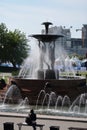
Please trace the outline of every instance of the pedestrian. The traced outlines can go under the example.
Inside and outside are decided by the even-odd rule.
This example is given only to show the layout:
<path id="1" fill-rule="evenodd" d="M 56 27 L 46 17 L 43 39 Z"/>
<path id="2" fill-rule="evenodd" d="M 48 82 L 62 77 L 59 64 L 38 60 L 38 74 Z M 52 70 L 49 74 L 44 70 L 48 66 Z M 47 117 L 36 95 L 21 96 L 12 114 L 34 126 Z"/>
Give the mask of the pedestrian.
<path id="1" fill-rule="evenodd" d="M 4 89 L 2 88 L 6 87 L 6 83 L 4 79 L 1 79 L 0 82 L 0 89 Z"/>
<path id="2" fill-rule="evenodd" d="M 28 113 L 28 117 L 26 117 L 25 121 L 27 124 L 32 126 L 34 130 L 36 130 L 36 114 L 35 114 L 33 109 L 31 109 L 29 115 Z"/>

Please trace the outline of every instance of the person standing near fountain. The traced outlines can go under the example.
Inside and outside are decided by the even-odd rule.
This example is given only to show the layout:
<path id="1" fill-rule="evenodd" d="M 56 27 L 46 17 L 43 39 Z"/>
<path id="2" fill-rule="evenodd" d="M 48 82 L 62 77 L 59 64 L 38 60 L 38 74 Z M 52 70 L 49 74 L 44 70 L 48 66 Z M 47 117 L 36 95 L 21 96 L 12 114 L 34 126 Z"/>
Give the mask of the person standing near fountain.
<path id="1" fill-rule="evenodd" d="M 0 89 L 4 89 L 2 88 L 6 87 L 6 83 L 4 79 L 1 79 L 0 82 Z"/>
<path id="2" fill-rule="evenodd" d="M 36 130 L 36 114 L 35 114 L 33 109 L 31 109 L 29 115 L 28 113 L 28 117 L 26 117 L 25 121 L 28 125 L 32 125 L 33 129 Z"/>

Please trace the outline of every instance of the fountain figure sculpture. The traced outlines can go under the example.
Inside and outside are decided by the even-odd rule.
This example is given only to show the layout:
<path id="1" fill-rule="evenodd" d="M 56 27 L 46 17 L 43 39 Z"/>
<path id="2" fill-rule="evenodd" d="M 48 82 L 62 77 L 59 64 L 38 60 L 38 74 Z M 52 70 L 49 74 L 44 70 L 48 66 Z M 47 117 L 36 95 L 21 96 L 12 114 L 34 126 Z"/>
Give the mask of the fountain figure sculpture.
<path id="1" fill-rule="evenodd" d="M 39 68 L 41 69 L 37 72 L 39 72 L 38 75 L 39 80 L 40 78 L 44 79 L 44 74 L 42 74 L 43 76 L 42 78 L 40 73 L 44 73 L 44 65 L 47 69 L 45 73 L 45 79 L 56 79 L 54 68 L 55 56 L 55 40 L 60 37 L 63 37 L 63 35 L 55 35 L 49 34 L 49 25 L 53 25 L 52 24 L 51 22 L 45 22 L 41 24 L 44 25 L 45 25 L 45 34 L 38 34 L 30 35 L 33 37 L 37 39 L 38 41 L 38 45 L 40 49 L 40 66 Z"/>

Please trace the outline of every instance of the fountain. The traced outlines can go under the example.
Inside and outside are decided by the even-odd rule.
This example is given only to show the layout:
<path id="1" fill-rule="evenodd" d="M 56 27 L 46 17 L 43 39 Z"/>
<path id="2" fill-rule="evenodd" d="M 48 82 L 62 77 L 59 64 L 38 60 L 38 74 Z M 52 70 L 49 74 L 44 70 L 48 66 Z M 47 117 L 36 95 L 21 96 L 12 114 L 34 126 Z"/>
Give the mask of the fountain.
<path id="1" fill-rule="evenodd" d="M 27 96 L 30 100 L 30 104 L 36 104 L 36 100 L 40 91 L 43 90 L 44 87 L 47 82 L 50 83 L 50 86 L 46 87 L 47 89 L 56 93 L 56 95 L 61 95 L 63 96 L 68 95 L 72 102 L 76 97 L 82 93 L 86 92 L 87 90 L 85 86 L 86 86 L 86 81 L 85 77 L 79 76 L 73 76 L 68 74 L 68 76 L 60 76 L 59 74 L 60 72 L 56 69 L 55 68 L 55 42 L 57 38 L 63 37 L 63 35 L 51 34 L 49 32 L 49 26 L 53 24 L 50 22 L 45 22 L 41 24 L 44 25 L 45 25 L 45 33 L 43 34 L 33 34 L 29 36 L 32 37 L 35 39 L 37 39 L 38 43 L 39 57 L 39 61 L 37 61 L 37 58 L 34 56 L 36 59 L 36 62 L 34 66 L 36 66 L 36 64 L 38 64 L 38 68 L 36 70 L 34 69 L 34 77 L 32 76 L 31 75 L 29 79 L 28 76 L 26 74 L 32 70 L 32 69 L 28 67 L 30 66 L 29 64 L 25 64 L 25 67 L 22 68 L 18 77 L 12 77 L 18 85 L 23 91 L 23 95 L 21 95 L 25 98 L 27 94 Z M 69 66 L 68 59 L 66 59 L 66 62 L 65 67 L 68 63 Z M 31 66 L 33 68 L 34 68 L 33 65 L 32 63 Z M 24 73 L 25 75 L 20 75 Z M 37 53 L 36 55 L 38 55 Z"/>
<path id="2" fill-rule="evenodd" d="M 32 59 L 30 56 L 31 60 L 26 59 L 29 60 L 29 64 L 25 63 L 23 67 L 20 71 L 19 76 L 10 78 L 15 81 L 22 90 L 22 98 L 20 101 L 18 100 L 19 104 L 6 104 L 4 103 L 6 102 L 1 103 L 0 108 L 0 112 L 4 112 L 4 117 L 9 117 L 11 118 L 12 114 L 15 119 L 13 112 L 14 114 L 15 112 L 17 122 L 17 115 L 19 119 L 20 115 L 19 113 L 25 114 L 29 113 L 32 108 L 34 109 L 37 114 L 41 114 L 39 119 L 41 119 L 41 123 L 42 122 L 48 125 L 47 126 L 55 125 L 59 123 L 60 127 L 60 130 L 62 129 L 66 129 L 64 122 L 68 122 L 67 126 L 67 130 L 70 125 L 72 126 L 73 124 L 73 127 L 77 121 L 77 126 L 82 125 L 81 123 L 83 123 L 83 128 L 85 123 L 87 122 L 86 117 L 87 119 L 87 92 L 86 81 L 85 77 L 80 76 L 76 76 L 75 73 L 71 72 L 72 67 L 68 56 L 65 60 L 64 68 L 63 72 L 68 75 L 60 75 L 60 71 L 58 71 L 55 67 L 55 42 L 57 38 L 62 37 L 62 35 L 57 35 L 49 34 L 49 26 L 53 23 L 47 22 L 43 23 L 44 26 L 45 24 L 45 34 L 40 34 L 32 35 L 30 36 L 38 40 L 38 48 L 40 52 L 39 63 L 35 54 L 35 57 L 36 61 L 34 65 L 31 64 Z M 7 93 L 6 91 L 6 96 L 4 100 L 5 101 L 6 97 L 10 96 L 11 100 L 13 101 L 11 96 L 10 95 L 10 89 L 8 89 Z M 7 116 L 7 112 L 10 112 L 11 115 Z M 25 117 L 21 115 L 21 119 L 23 117 L 23 121 Z M 70 73 L 73 73 L 73 75 L 70 75 L 69 72 L 70 71 Z M 34 74 L 33 75 L 31 71 L 33 70 Z M 28 72 L 32 74 L 30 75 L 28 75 Z M 33 69 L 33 67 L 36 67 L 34 70 Z M 66 67 L 68 71 L 65 70 Z M 69 65 L 70 64 L 69 68 L 67 65 Z M 38 67 L 35 66 L 37 66 L 38 63 Z M 2 115 L 1 118 L 3 118 Z M 45 116 L 48 115 L 50 116 Z M 55 115 L 56 117 L 53 116 Z M 73 117 L 75 118 L 70 118 Z M 60 122 L 63 121 L 62 123 Z M 16 124 L 19 122 L 15 123 Z M 5 122 L 5 118 L 4 119 Z M 49 121 L 49 125 L 48 124 Z"/>
<path id="3" fill-rule="evenodd" d="M 45 22 L 41 25 L 45 25 L 45 34 L 34 34 L 29 36 L 34 38 L 38 40 L 38 46 L 36 47 L 36 51 L 38 48 L 39 52 L 39 60 L 37 60 L 37 56 L 34 56 L 34 62 L 36 58 L 36 62 L 33 65 L 31 61 L 33 60 L 30 56 L 30 59 L 32 60 L 26 59 L 29 60 L 29 64 L 25 63 L 21 70 L 20 71 L 19 75 L 16 77 L 11 77 L 11 79 L 15 81 L 17 84 L 22 90 L 22 98 L 23 98 L 20 102 L 18 106 L 17 106 L 12 109 L 12 107 L 10 108 L 14 111 L 17 111 L 28 112 L 31 104 L 32 105 L 33 105 L 37 112 L 39 111 L 39 112 L 49 114 L 49 113 L 54 114 L 58 113 L 60 116 L 60 113 L 62 113 L 66 115 L 71 115 L 74 113 L 83 111 L 83 113 L 87 113 L 87 109 L 86 111 L 87 105 L 87 93 L 86 95 L 87 90 L 86 85 L 86 81 L 85 77 L 79 76 L 77 76 L 72 72 L 73 75 L 69 75 L 69 71 L 71 67 L 72 68 L 70 62 L 69 64 L 69 59 L 70 58 L 66 57 L 63 71 L 67 74 L 67 71 L 64 69 L 68 67 L 69 66 L 66 66 L 70 64 L 70 66 L 68 70 L 68 75 L 60 75 L 60 71 L 57 69 L 55 69 L 55 42 L 57 38 L 63 37 L 63 35 L 49 34 L 49 25 L 51 25 L 53 24 L 49 22 Z M 84 110 L 82 110 L 80 108 L 81 106 Z M 32 75 L 28 75 L 28 73 L 31 73 L 31 74 Z M 33 75 L 32 73 L 32 69 L 33 71 L 34 73 Z M 3 104 L 2 106 L 0 108 L 3 108 Z M 27 108 L 28 108 L 28 110 L 24 109 Z M 6 107 L 7 109 L 7 105 L 6 103 Z M 34 68 L 35 68 L 34 71 L 33 68 Z M 5 104 L 4 107 L 5 109 Z"/>

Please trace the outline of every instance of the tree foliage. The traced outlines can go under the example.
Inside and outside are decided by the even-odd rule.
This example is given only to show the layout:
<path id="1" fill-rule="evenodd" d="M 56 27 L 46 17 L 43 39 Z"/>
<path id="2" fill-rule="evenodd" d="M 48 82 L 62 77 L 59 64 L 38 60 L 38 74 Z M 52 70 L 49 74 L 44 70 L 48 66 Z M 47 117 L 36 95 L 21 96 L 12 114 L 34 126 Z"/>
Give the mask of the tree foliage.
<path id="1" fill-rule="evenodd" d="M 11 62 L 15 68 L 17 63 L 19 66 L 28 55 L 29 51 L 29 47 L 27 38 L 26 38 L 25 34 L 20 31 L 16 29 L 13 31 L 8 31 L 7 26 L 6 28 L 5 24 L 1 23 L 0 28 L 0 61 L 3 62 Z"/>

